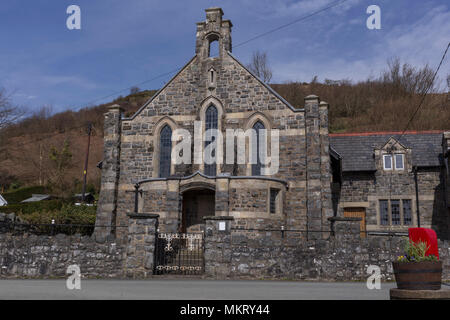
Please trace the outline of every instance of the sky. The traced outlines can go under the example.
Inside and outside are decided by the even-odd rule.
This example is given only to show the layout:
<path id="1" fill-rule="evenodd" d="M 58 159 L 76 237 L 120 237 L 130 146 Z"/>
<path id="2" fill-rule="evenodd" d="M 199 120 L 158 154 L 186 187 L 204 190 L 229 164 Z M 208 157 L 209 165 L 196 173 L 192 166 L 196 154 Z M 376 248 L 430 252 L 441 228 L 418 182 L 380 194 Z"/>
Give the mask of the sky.
<path id="1" fill-rule="evenodd" d="M 129 87 L 136 85 L 141 89 L 159 89 L 176 73 L 169 73 L 180 68 L 194 56 L 196 23 L 205 20 L 205 8 L 220 6 L 224 12 L 224 18 L 233 22 L 232 37 L 234 46 L 333 4 L 336 0 L 187 0 L 183 1 L 167 0 L 3 0 L 0 9 L 0 87 L 7 91 L 13 103 L 35 110 L 48 105 L 55 112 L 73 110 L 110 101 L 117 96 L 129 94 Z M 348 0 L 337 6 L 233 49 L 233 55 L 245 64 L 249 63 L 252 53 L 257 50 L 266 52 L 273 72 L 272 84 L 293 81 L 309 81 L 316 75 L 321 82 L 325 79 L 348 79 L 354 82 L 377 76 L 386 68 L 388 59 L 396 57 L 419 68 L 427 64 L 432 68 L 436 68 L 450 39 L 450 3 L 446 0 Z M 70 5 L 77 5 L 81 10 L 81 29 L 69 30 L 66 25 L 69 15 L 65 12 Z M 381 13 L 381 29 L 367 29 L 366 21 L 370 15 L 366 11 L 369 5 L 378 5 Z M 450 59 L 448 55 L 438 74 L 442 81 L 450 71 Z M 147 81 L 163 74 L 167 74 L 152 81 Z"/>

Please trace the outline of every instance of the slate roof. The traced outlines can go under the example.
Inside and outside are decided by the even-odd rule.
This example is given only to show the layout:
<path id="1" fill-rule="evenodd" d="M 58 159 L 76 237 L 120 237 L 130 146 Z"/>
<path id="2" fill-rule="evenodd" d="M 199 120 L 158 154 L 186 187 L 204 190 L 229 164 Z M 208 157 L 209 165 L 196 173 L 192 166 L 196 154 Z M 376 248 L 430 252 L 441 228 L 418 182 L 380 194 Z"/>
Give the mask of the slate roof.
<path id="1" fill-rule="evenodd" d="M 4 206 L 8 205 L 8 203 L 5 198 L 1 195 L 0 196 L 0 206 Z"/>
<path id="2" fill-rule="evenodd" d="M 402 137 L 400 132 L 359 133 L 343 134 L 330 134 L 330 146 L 342 157 L 342 171 L 376 171 L 374 157 L 374 149 L 383 147 L 386 142 L 392 137 L 404 146 L 412 150 L 413 166 L 426 167 L 432 167 L 442 165 L 441 159 L 442 155 L 442 145 L 443 133 L 439 131 L 426 131 L 422 132 L 406 132 Z"/>
<path id="3" fill-rule="evenodd" d="M 51 196 L 47 194 L 32 194 L 32 197 L 29 198 L 22 201 L 22 203 L 33 202 L 45 200 L 47 200 L 51 198 Z"/>

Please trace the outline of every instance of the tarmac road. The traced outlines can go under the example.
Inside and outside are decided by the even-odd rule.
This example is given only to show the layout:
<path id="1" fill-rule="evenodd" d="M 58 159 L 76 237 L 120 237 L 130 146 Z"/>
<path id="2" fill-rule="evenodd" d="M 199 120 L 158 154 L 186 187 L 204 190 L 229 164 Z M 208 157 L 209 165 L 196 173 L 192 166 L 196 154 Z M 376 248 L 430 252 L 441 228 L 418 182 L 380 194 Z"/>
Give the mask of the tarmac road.
<path id="1" fill-rule="evenodd" d="M 284 281 L 266 281 L 228 280 L 220 281 L 214 280 L 182 279 L 118 280 L 101 280 L 81 279 L 81 290 L 67 290 L 65 279 L 49 280 L 0 280 L 0 299 L 37 299 L 41 300 L 72 299 L 123 299 L 200 300 L 216 299 L 231 300 L 316 300 L 320 299 L 331 300 L 337 299 L 350 300 L 389 300 L 389 289 L 395 287 L 395 283 L 381 283 L 381 289 L 368 290 L 365 282 L 318 282 Z"/>

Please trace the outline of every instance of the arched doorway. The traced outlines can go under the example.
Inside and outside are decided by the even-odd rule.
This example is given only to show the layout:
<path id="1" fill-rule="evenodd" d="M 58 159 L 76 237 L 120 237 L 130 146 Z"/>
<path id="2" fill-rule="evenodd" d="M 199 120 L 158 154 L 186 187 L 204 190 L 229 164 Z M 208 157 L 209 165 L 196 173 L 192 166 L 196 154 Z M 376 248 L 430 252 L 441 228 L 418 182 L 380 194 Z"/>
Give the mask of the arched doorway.
<path id="1" fill-rule="evenodd" d="M 203 217 L 208 216 L 215 216 L 215 191 L 210 189 L 190 189 L 182 193 L 182 211 L 181 232 L 196 232 L 201 231 L 201 228 L 204 223 Z"/>

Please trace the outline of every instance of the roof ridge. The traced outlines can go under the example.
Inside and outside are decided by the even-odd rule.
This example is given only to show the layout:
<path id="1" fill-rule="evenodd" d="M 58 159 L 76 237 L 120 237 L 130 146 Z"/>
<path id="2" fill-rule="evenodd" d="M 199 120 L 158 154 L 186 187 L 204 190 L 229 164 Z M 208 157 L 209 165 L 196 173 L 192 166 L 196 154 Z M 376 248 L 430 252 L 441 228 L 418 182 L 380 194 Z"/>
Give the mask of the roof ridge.
<path id="1" fill-rule="evenodd" d="M 363 136 L 384 135 L 400 135 L 404 132 L 400 131 L 380 131 L 376 132 L 368 132 L 346 133 L 330 133 L 329 135 L 330 137 L 349 136 Z M 413 130 L 409 131 L 405 131 L 404 134 L 412 135 L 415 134 L 441 134 L 446 130 L 426 130 L 420 131 L 416 130 Z"/>

